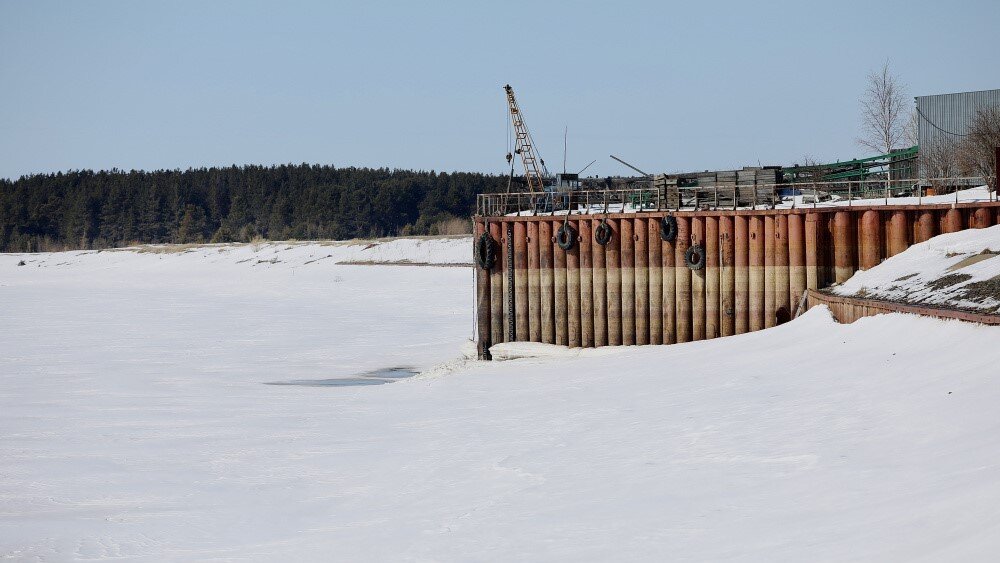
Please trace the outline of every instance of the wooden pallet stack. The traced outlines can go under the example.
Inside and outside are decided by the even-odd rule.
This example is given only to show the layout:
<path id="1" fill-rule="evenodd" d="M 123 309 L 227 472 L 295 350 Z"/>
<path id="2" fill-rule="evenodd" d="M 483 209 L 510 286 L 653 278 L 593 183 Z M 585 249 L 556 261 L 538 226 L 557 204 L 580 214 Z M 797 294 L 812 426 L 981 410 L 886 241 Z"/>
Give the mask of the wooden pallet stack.
<path id="1" fill-rule="evenodd" d="M 676 209 L 680 207 L 680 200 L 678 190 L 678 177 L 669 177 L 665 174 L 656 174 L 653 179 L 653 186 L 654 190 L 660 191 L 663 195 L 665 207 L 669 209 Z"/>
<path id="2" fill-rule="evenodd" d="M 738 179 L 738 171 L 719 171 L 717 174 L 717 185 L 719 192 L 719 206 L 728 208 L 735 206 L 734 198 L 736 197 L 736 190 Z"/>

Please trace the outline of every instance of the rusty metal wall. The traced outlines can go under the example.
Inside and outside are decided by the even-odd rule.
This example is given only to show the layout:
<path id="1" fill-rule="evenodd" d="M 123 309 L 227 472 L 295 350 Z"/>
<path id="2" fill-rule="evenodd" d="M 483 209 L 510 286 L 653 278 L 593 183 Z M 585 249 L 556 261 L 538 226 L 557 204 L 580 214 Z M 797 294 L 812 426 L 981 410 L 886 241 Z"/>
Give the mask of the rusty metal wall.
<path id="1" fill-rule="evenodd" d="M 491 270 L 477 272 L 476 304 L 480 345 L 513 340 L 553 343 L 574 347 L 685 342 L 755 331 L 780 324 L 791 317 L 805 290 L 814 290 L 848 279 L 855 271 L 867 268 L 937 234 L 998 224 L 999 202 L 987 202 L 952 205 L 855 207 L 785 210 L 676 212 L 677 238 L 671 241 L 662 240 L 659 226 L 665 212 L 572 216 L 568 219 L 547 217 L 489 217 L 488 231 L 501 250 Z M 685 264 L 685 253 L 692 244 L 701 244 L 707 253 L 703 269 L 693 270 Z M 562 250 L 554 238 L 565 221 L 577 235 L 571 250 Z M 610 242 L 603 246 L 594 241 L 594 233 L 603 221 L 613 230 Z M 476 235 L 485 232 L 484 218 L 476 217 Z"/>

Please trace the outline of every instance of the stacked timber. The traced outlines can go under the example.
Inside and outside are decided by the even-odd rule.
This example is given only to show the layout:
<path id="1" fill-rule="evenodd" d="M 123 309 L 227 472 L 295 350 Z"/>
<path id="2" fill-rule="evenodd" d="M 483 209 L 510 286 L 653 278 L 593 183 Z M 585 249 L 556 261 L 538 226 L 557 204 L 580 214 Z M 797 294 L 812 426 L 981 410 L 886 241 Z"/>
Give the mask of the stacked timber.
<path id="1" fill-rule="evenodd" d="M 656 174 L 653 180 L 653 189 L 663 194 L 664 202 L 665 207 L 675 209 L 680 208 L 680 202 L 678 190 L 678 180 L 677 176 L 671 177 L 665 174 Z"/>
<path id="2" fill-rule="evenodd" d="M 756 200 L 755 183 L 756 185 L 756 174 L 760 167 L 745 167 L 737 172 L 738 200 L 738 206 L 745 207 L 752 205 Z"/>
<path id="3" fill-rule="evenodd" d="M 734 199 L 736 195 L 736 190 L 738 178 L 738 171 L 721 171 L 717 173 L 717 185 L 719 192 L 719 206 L 727 208 L 736 206 Z"/>
<path id="4" fill-rule="evenodd" d="M 764 167 L 755 171 L 755 182 L 757 186 L 757 198 L 758 204 L 763 204 L 769 206 L 773 206 L 775 196 L 774 185 L 779 183 L 778 175 L 780 171 L 775 167 Z"/>

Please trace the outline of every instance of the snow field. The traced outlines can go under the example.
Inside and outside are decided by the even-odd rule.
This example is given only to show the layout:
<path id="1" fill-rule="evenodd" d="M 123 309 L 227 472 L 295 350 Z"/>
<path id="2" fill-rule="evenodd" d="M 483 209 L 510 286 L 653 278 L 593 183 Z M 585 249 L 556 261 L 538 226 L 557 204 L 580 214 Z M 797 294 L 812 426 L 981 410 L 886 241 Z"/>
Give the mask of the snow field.
<path id="1" fill-rule="evenodd" d="M 463 361 L 457 356 L 471 332 L 472 276 L 468 268 L 357 266 L 308 261 L 329 250 L 318 244 L 277 251 L 244 249 L 167 254 L 133 252 L 35 255 L 41 262 L 15 266 L 24 256 L 0 256 L 0 556 L 21 560 L 310 560 L 493 561 L 497 560 L 890 561 L 989 560 L 1000 548 L 1000 420 L 994 415 L 1000 394 L 995 345 L 1000 329 L 903 315 L 885 315 L 838 326 L 821 307 L 785 325 L 752 334 L 674 346 L 571 350 L 554 346 L 511 344 L 494 347 L 500 362 Z M 346 387 L 276 386 L 262 383 L 343 377 L 390 366 L 413 366 L 424 374 L 385 385 Z"/>

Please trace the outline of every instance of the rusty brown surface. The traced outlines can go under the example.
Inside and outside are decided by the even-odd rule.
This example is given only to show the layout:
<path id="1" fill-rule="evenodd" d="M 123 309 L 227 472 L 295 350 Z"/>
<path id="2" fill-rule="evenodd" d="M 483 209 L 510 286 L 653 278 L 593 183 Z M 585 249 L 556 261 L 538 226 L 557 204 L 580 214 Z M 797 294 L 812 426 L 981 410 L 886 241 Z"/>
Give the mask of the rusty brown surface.
<path id="1" fill-rule="evenodd" d="M 647 231 L 647 245 L 648 255 L 647 260 L 649 275 L 648 291 L 649 295 L 649 344 L 663 344 L 663 307 L 662 294 L 663 276 L 661 239 L 659 235 L 659 221 L 653 217 L 645 220 Z"/>
<path id="2" fill-rule="evenodd" d="M 649 286 L 647 228 L 645 219 L 638 218 L 633 220 L 634 258 L 634 296 L 635 318 L 635 344 L 640 345 L 649 344 Z"/>
<path id="3" fill-rule="evenodd" d="M 859 266 L 861 270 L 866 270 L 877 266 L 881 261 L 881 256 L 882 236 L 881 232 L 882 220 L 879 212 L 874 210 L 869 210 L 862 213 L 859 228 Z"/>
<path id="4" fill-rule="evenodd" d="M 593 263 L 592 246 L 598 246 L 593 241 L 593 236 L 591 230 L 591 222 L 588 218 L 577 221 L 579 237 L 578 243 L 579 251 L 580 309 L 580 330 L 581 334 L 580 347 L 594 347 L 595 343 L 594 330 L 593 285 Z"/>
<path id="5" fill-rule="evenodd" d="M 676 283 L 675 260 L 675 242 L 661 240 L 660 252 L 662 269 L 662 324 L 663 332 L 662 339 L 664 344 L 671 344 L 676 342 Z M 657 225 L 657 233 L 659 233 L 659 225 Z"/>
<path id="6" fill-rule="evenodd" d="M 528 284 L 527 227 L 526 223 L 514 223 L 514 265 L 515 273 L 514 280 L 515 302 L 515 333 L 518 341 L 528 341 L 529 335 Z"/>
<path id="7" fill-rule="evenodd" d="M 555 344 L 554 307 L 554 261 L 553 254 L 555 245 L 553 239 L 552 222 L 539 222 L 538 238 L 540 279 L 539 297 L 540 295 L 541 341 L 545 343 Z"/>
<path id="8" fill-rule="evenodd" d="M 749 315 L 748 332 L 764 329 L 764 288 L 765 284 L 764 225 L 763 216 L 751 216 L 748 221 L 749 255 L 748 278 L 748 309 Z"/>
<path id="9" fill-rule="evenodd" d="M 490 273 L 490 301 L 489 305 L 491 318 L 491 343 L 503 343 L 505 339 L 503 319 L 503 279 L 504 275 L 503 262 L 504 248 L 502 242 L 502 224 L 490 222 L 489 231 L 496 244 L 498 258 Z"/>
<path id="10" fill-rule="evenodd" d="M 566 253 L 552 241 L 554 301 L 553 308 L 555 344 L 568 345 L 568 332 L 569 334 L 567 307 L 567 268 Z M 562 221 L 552 221 L 551 226 L 553 237 L 557 233 Z"/>
<path id="11" fill-rule="evenodd" d="M 542 327 L 541 322 L 541 313 L 540 280 L 541 274 L 539 257 L 540 253 L 539 222 L 527 223 L 527 235 L 526 239 L 527 251 L 528 295 L 529 327 L 529 340 L 535 342 L 541 342 Z"/>
<path id="12" fill-rule="evenodd" d="M 592 273 L 593 281 L 592 288 L 594 319 L 594 346 L 604 346 L 608 344 L 607 333 L 607 284 L 605 247 L 592 241 Z M 591 232 L 596 230 L 601 221 L 597 219 L 591 221 Z"/>
<path id="13" fill-rule="evenodd" d="M 685 254 L 690 246 L 691 236 L 690 218 L 678 216 L 677 221 L 677 235 L 674 246 L 675 250 L 674 266 L 675 282 L 675 320 L 676 342 L 691 342 L 692 334 L 691 322 L 692 317 L 691 276 L 691 270 L 685 265 Z"/>
<path id="14" fill-rule="evenodd" d="M 742 334 L 749 331 L 749 255 L 750 251 L 748 218 L 744 216 L 735 216 L 733 220 L 734 244 L 734 334 Z"/>
<path id="15" fill-rule="evenodd" d="M 489 231 L 501 248 L 495 268 L 476 274 L 477 340 L 496 343 L 507 340 L 507 296 L 514 292 L 516 339 L 580 346 L 683 342 L 758 330 L 782 321 L 794 309 L 805 288 L 815 290 L 850 277 L 857 268 L 871 268 L 886 257 L 942 232 L 989 227 L 997 222 L 1000 204 L 984 202 L 954 205 L 916 206 L 876 206 L 786 210 L 674 212 L 679 226 L 676 241 L 663 241 L 658 234 L 662 213 L 609 214 L 612 240 L 606 247 L 596 244 L 592 235 L 604 216 L 570 216 L 569 221 L 579 236 L 569 253 L 558 247 L 553 236 L 565 218 L 519 217 L 488 219 Z M 705 269 L 693 271 L 686 266 L 683 256 L 692 242 L 705 246 Z M 508 287 L 506 239 L 508 225 L 513 233 L 513 287 Z M 477 218 L 474 234 L 483 233 L 483 218 Z"/>
<path id="16" fill-rule="evenodd" d="M 569 251 L 564 251 L 557 246 L 554 252 L 566 254 L 566 271 L 567 281 L 566 285 L 567 307 L 568 347 L 580 347 L 582 342 L 581 323 L 580 258 L 580 246 L 578 240 Z M 579 226 L 573 220 L 568 223 L 573 227 L 579 239 Z"/>
<path id="17" fill-rule="evenodd" d="M 621 243 L 620 267 L 621 279 L 621 328 L 623 345 L 635 345 L 635 326 L 636 322 L 635 305 L 635 242 L 633 228 L 633 217 L 627 217 L 619 220 Z"/>
<path id="18" fill-rule="evenodd" d="M 607 316 L 607 333 L 608 345 L 622 345 L 622 323 L 621 262 L 621 232 L 619 220 L 608 220 L 608 224 L 612 229 L 612 236 L 610 241 L 605 247 L 607 285 L 606 306 Z"/>
<path id="19" fill-rule="evenodd" d="M 726 336 L 735 335 L 735 250 L 733 217 L 721 216 L 719 221 L 720 269 L 719 309 L 720 327 L 720 336 Z"/>

